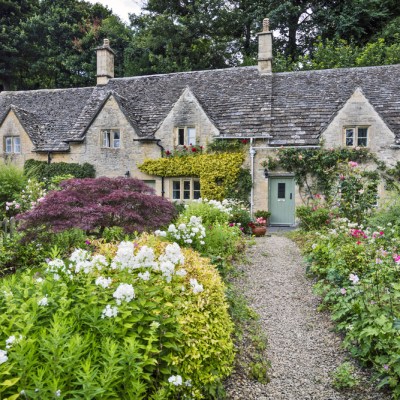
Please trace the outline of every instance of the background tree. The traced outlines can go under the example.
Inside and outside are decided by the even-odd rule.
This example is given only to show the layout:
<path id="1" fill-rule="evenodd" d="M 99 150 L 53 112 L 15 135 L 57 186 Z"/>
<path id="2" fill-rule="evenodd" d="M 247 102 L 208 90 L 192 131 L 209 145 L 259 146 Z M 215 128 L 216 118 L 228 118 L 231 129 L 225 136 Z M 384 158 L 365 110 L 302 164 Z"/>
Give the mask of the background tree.
<path id="1" fill-rule="evenodd" d="M 170 201 L 154 194 L 154 190 L 138 179 L 130 178 L 103 178 L 70 179 L 61 183 L 61 190 L 53 191 L 47 194 L 43 201 L 37 206 L 28 212 L 17 216 L 21 221 L 19 230 L 26 230 L 30 234 L 35 236 L 43 232 L 60 232 L 72 228 L 78 228 L 88 232 L 96 231 L 100 236 L 106 227 L 120 226 L 128 233 L 136 231 L 141 232 L 148 230 L 153 230 L 169 223 L 175 215 L 175 208 Z"/>

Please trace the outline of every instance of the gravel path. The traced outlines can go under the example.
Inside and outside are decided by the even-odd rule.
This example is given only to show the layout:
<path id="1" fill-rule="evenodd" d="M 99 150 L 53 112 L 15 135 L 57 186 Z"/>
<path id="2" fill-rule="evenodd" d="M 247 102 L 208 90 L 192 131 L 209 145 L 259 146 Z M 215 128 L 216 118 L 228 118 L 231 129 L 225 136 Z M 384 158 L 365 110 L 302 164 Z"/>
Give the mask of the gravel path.
<path id="1" fill-rule="evenodd" d="M 312 293 L 312 283 L 306 279 L 302 257 L 296 245 L 290 240 L 281 236 L 274 235 L 270 237 L 256 238 L 256 245 L 250 248 L 247 255 L 250 262 L 242 267 L 245 276 L 238 283 L 248 299 L 250 304 L 260 316 L 260 324 L 268 339 L 268 357 L 272 366 L 269 371 L 270 383 L 262 384 L 246 377 L 242 368 L 238 367 L 226 384 L 228 399 L 233 400 L 371 400 L 385 400 L 391 397 L 373 389 L 368 382 L 366 375 L 357 368 L 357 374 L 362 382 L 356 390 L 337 392 L 332 386 L 331 374 L 346 358 L 346 353 L 340 347 L 341 341 L 339 336 L 333 332 L 333 325 L 328 315 L 317 312 L 318 300 Z"/>

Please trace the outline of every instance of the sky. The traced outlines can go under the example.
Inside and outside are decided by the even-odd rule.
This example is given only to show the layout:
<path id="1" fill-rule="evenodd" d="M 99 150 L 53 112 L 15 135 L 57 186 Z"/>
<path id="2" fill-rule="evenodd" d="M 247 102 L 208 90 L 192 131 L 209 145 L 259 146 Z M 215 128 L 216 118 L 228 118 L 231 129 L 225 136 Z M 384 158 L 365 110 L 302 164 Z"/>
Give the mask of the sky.
<path id="1" fill-rule="evenodd" d="M 133 13 L 137 14 L 140 13 L 141 7 L 143 0 L 87 0 L 91 3 L 100 3 L 105 6 L 112 10 L 114 14 L 118 15 L 124 22 L 129 23 L 128 13 Z"/>

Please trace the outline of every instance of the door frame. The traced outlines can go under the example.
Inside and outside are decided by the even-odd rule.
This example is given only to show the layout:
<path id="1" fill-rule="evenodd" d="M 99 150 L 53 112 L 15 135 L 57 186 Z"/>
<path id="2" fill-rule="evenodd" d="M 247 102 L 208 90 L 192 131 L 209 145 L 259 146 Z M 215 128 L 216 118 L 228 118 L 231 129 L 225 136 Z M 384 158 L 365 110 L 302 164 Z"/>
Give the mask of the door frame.
<path id="1" fill-rule="evenodd" d="M 268 177 L 268 179 L 273 179 L 286 178 L 292 179 L 293 183 L 293 207 L 292 222 L 288 223 L 280 224 L 269 224 L 272 226 L 295 226 L 296 222 L 295 220 L 296 200 L 296 183 L 294 177 L 296 176 L 292 173 L 270 173 Z M 272 215 L 273 211 L 273 207 L 271 205 L 272 196 L 271 195 L 271 187 L 270 180 L 268 182 L 268 209 L 271 213 Z"/>

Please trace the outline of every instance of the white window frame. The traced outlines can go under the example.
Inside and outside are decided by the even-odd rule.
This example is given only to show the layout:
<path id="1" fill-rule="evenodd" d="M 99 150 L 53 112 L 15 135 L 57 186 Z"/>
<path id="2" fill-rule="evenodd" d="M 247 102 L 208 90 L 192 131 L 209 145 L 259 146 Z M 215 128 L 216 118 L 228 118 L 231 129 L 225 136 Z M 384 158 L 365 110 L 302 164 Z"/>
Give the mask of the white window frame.
<path id="1" fill-rule="evenodd" d="M 368 147 L 369 143 L 369 126 L 357 125 L 353 125 L 355 126 L 348 126 L 344 127 L 344 145 L 347 147 Z M 366 136 L 359 136 L 359 130 L 361 129 L 366 130 Z M 348 139 L 352 138 L 352 144 L 348 144 Z M 366 143 L 364 144 L 360 144 L 360 140 L 364 140 L 364 138 Z M 347 136 L 351 131 L 353 132 L 352 137 Z"/>
<path id="2" fill-rule="evenodd" d="M 121 134 L 119 130 L 117 129 L 106 129 L 101 131 L 101 147 L 104 148 L 112 148 L 117 149 L 121 148 Z"/>
<path id="3" fill-rule="evenodd" d="M 185 146 L 183 145 L 190 146 L 188 145 L 196 146 L 197 142 L 197 131 L 195 126 L 180 126 L 175 128 L 176 132 L 175 133 L 175 145 L 178 146 Z"/>
<path id="4" fill-rule="evenodd" d="M 171 196 L 172 201 L 181 201 L 183 202 L 188 201 L 195 200 L 200 198 L 200 190 L 201 190 L 199 178 L 191 178 L 183 177 L 181 178 L 172 178 L 170 187 L 171 191 Z"/>
<path id="5" fill-rule="evenodd" d="M 4 139 L 4 152 L 7 154 L 20 154 L 21 152 L 21 143 L 20 136 L 5 136 Z"/>

